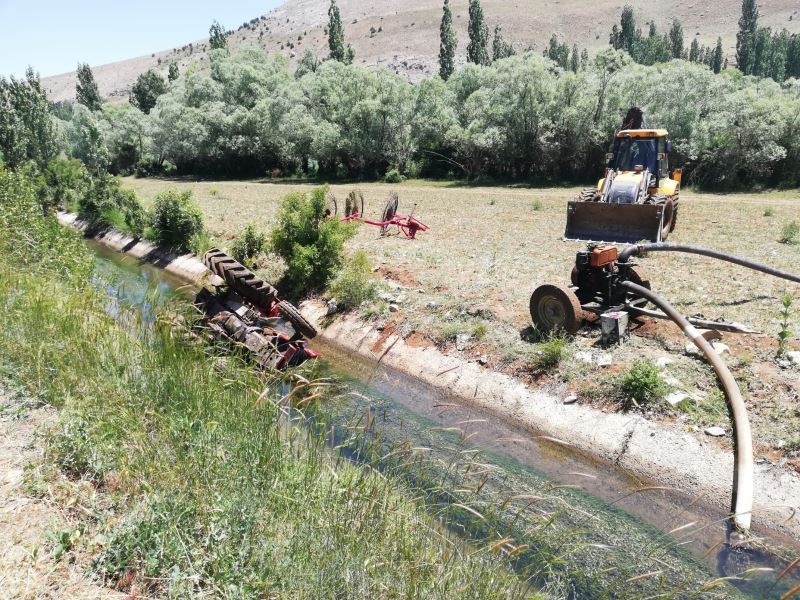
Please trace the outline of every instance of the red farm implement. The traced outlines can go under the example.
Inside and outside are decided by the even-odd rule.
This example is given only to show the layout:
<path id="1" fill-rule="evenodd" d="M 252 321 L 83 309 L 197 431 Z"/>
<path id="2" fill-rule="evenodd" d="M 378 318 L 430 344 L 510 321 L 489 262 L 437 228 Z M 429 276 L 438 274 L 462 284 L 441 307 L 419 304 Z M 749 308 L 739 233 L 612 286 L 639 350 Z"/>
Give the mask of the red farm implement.
<path id="1" fill-rule="evenodd" d="M 391 193 L 379 220 L 375 221 L 364 218 L 364 194 L 358 191 L 353 191 L 346 197 L 344 215 L 341 220 L 344 222 L 357 221 L 370 225 L 379 227 L 382 235 L 389 235 L 392 228 L 397 228 L 397 233 L 401 232 L 409 239 L 414 239 L 419 231 L 425 232 L 430 228 L 412 215 L 414 214 L 404 215 L 398 213 L 399 199 L 396 193 Z M 329 193 L 326 215 L 330 219 L 338 214 L 338 205 L 335 197 Z"/>

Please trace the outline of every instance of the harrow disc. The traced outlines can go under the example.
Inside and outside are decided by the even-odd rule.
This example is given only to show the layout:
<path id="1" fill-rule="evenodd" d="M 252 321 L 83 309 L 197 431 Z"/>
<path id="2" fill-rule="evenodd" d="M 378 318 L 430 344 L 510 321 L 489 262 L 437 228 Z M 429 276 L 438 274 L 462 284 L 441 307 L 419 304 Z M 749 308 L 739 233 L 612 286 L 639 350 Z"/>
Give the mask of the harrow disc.
<path id="1" fill-rule="evenodd" d="M 325 218 L 330 218 L 336 216 L 338 212 L 338 206 L 337 201 L 335 195 L 331 192 L 329 192 L 326 197 L 326 208 L 324 214 Z"/>
<path id="2" fill-rule="evenodd" d="M 537 288 L 533 293 L 530 300 L 530 312 L 533 323 L 541 332 L 546 333 L 561 330 L 571 335 L 577 333 L 583 323 L 583 311 L 576 295 L 570 288 L 561 285 L 545 284 Z"/>
<path id="3" fill-rule="evenodd" d="M 364 213 L 365 201 L 364 194 L 359 190 L 353 190 L 347 196 L 345 204 L 345 218 L 349 217 L 355 214 L 360 215 L 363 219 Z"/>
<path id="4" fill-rule="evenodd" d="M 399 198 L 397 192 L 392 192 L 384 208 L 381 219 L 382 222 L 387 222 L 392 220 L 397 213 L 399 205 Z M 381 234 L 384 235 L 388 232 L 388 226 L 386 225 L 381 228 Z"/>

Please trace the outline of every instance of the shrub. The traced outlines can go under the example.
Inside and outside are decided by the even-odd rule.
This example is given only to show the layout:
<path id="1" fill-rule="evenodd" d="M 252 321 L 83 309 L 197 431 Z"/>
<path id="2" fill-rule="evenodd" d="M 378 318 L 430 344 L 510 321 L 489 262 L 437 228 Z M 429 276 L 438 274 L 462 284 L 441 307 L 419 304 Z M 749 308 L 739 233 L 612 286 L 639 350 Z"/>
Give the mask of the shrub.
<path id="1" fill-rule="evenodd" d="M 204 231 L 201 211 L 193 201 L 191 191 L 179 192 L 175 190 L 170 190 L 159 195 L 155 199 L 150 215 L 151 238 L 155 243 L 181 251 L 190 250 L 192 238 Z"/>
<path id="2" fill-rule="evenodd" d="M 282 200 L 278 215 L 278 224 L 270 234 L 273 250 L 287 262 L 287 269 L 283 281 L 287 290 L 298 296 L 305 292 L 322 290 L 327 286 L 342 263 L 344 243 L 355 234 L 355 223 L 343 223 L 336 219 L 325 219 L 327 187 L 321 187 L 312 191 L 310 195 L 302 193 L 291 193 Z"/>
<path id="3" fill-rule="evenodd" d="M 779 242 L 786 244 L 800 244 L 800 224 L 794 220 L 784 225 Z"/>
<path id="4" fill-rule="evenodd" d="M 550 332 L 545 340 L 541 342 L 537 345 L 536 353 L 533 360 L 533 366 L 539 370 L 548 371 L 555 369 L 568 354 L 568 341 L 565 334 L 560 332 Z"/>
<path id="5" fill-rule="evenodd" d="M 543 204 L 541 200 L 539 199 L 534 199 L 531 205 L 531 209 L 535 212 L 540 212 L 543 208 Z"/>
<path id="6" fill-rule="evenodd" d="M 135 237 L 141 237 L 144 233 L 147 222 L 147 213 L 132 190 L 119 190 L 117 194 L 117 203 L 123 215 L 125 225 L 128 232 Z"/>
<path id="7" fill-rule="evenodd" d="M 241 263 L 246 264 L 250 262 L 265 250 L 266 244 L 266 235 L 258 231 L 254 224 L 248 224 L 245 228 L 242 234 L 235 239 L 230 248 L 231 256 Z"/>
<path id="8" fill-rule="evenodd" d="M 768 207 L 764 210 L 763 215 L 765 217 L 771 217 L 775 215 L 775 209 L 772 207 Z"/>
<path id="9" fill-rule="evenodd" d="M 395 184 L 402 183 L 405 179 L 402 175 L 397 168 L 392 168 L 385 173 L 384 180 L 387 183 Z"/>
<path id="10" fill-rule="evenodd" d="M 377 286 L 367 254 L 363 251 L 357 251 L 347 259 L 344 266 L 330 286 L 329 291 L 331 297 L 336 299 L 337 304 L 345 310 L 360 306 L 365 302 L 375 298 L 377 291 Z"/>
<path id="11" fill-rule="evenodd" d="M 48 189 L 48 202 L 50 206 L 60 205 L 75 211 L 79 198 L 87 192 L 90 184 L 89 174 L 82 162 L 76 159 L 53 159 L 47 165 L 44 174 Z"/>
<path id="12" fill-rule="evenodd" d="M 622 375 L 620 379 L 620 390 L 623 395 L 623 405 L 626 410 L 636 407 L 641 407 L 661 399 L 666 395 L 667 385 L 661 376 L 658 366 L 651 359 L 642 359 L 634 362 L 630 370 Z"/>

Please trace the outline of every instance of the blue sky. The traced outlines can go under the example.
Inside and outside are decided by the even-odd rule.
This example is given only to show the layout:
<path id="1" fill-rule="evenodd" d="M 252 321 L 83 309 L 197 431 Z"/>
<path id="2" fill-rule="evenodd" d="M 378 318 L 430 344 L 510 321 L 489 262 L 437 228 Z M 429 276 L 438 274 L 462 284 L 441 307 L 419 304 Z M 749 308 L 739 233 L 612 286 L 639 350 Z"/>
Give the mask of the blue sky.
<path id="1" fill-rule="evenodd" d="M 74 70 L 78 61 L 99 65 L 175 47 L 206 36 L 212 20 L 217 19 L 226 29 L 235 29 L 244 22 L 261 15 L 280 4 L 282 0 L 237 0 L 233 2 L 213 2 L 209 0 L 142 0 L 119 2 L 93 0 L 59 1 L 25 0 L 0 0 L 0 75 L 22 75 L 29 64 L 44 77 Z"/>

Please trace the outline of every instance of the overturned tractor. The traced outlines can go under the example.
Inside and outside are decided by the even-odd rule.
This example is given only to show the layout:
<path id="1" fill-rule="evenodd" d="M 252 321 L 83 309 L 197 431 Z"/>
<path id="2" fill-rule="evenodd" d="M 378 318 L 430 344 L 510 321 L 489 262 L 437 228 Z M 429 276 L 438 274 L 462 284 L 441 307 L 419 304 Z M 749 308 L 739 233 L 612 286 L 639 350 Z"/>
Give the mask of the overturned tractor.
<path id="1" fill-rule="evenodd" d="M 219 249 L 212 249 L 203 256 L 203 263 L 226 283 L 213 289 L 205 288 L 196 296 L 196 304 L 209 318 L 208 324 L 215 337 L 241 344 L 255 359 L 260 366 L 269 369 L 282 369 L 301 364 L 320 355 L 308 347 L 306 340 L 316 337 L 316 330 L 291 303 L 280 299 L 276 289 Z"/>
<path id="2" fill-rule="evenodd" d="M 573 240 L 618 243 L 657 242 L 665 241 L 676 226 L 679 206 L 681 169 L 669 170 L 669 157 L 673 147 L 666 130 L 645 128 L 642 110 L 632 107 L 623 122 L 623 128 L 617 133 L 607 158 L 606 174 L 595 187 L 583 190 L 575 201 L 569 202 L 564 240 Z"/>

